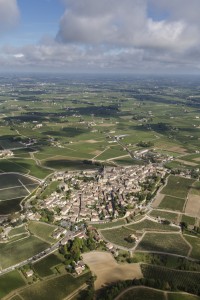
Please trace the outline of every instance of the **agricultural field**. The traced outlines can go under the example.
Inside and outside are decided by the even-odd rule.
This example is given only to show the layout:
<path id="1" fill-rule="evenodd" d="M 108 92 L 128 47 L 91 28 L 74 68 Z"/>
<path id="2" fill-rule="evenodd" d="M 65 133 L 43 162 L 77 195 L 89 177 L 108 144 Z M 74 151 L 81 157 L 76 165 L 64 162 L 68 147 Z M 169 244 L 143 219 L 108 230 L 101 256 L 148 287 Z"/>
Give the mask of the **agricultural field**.
<path id="1" fill-rule="evenodd" d="M 184 235 L 185 239 L 191 244 L 192 248 L 192 250 L 190 254 L 190 257 L 200 260 L 200 238 L 194 236 L 194 237 L 192 236 Z"/>
<path id="2" fill-rule="evenodd" d="M 200 191 L 200 182 L 198 181 L 196 181 L 192 186 L 192 187 L 188 195 L 188 199 L 185 210 L 186 213 L 192 216 L 200 218 L 200 209 L 199 205 Z"/>
<path id="3" fill-rule="evenodd" d="M 158 207 L 160 209 L 165 209 L 174 211 L 178 211 L 182 212 L 186 201 L 186 199 L 182 198 L 175 197 L 171 196 L 164 196 L 164 197 Z"/>
<path id="4" fill-rule="evenodd" d="M 39 282 L 26 288 L 21 292 L 18 294 L 25 300 L 39 300 L 37 299 L 44 300 L 48 300 L 50 295 L 51 295 L 51 299 L 58 300 L 62 300 L 85 283 L 90 276 L 89 272 L 86 273 L 76 278 L 69 274 L 62 275 L 48 280 Z"/>
<path id="5" fill-rule="evenodd" d="M 146 233 L 142 240 L 139 244 L 136 250 L 141 251 L 159 252 L 163 252 L 187 256 L 190 249 L 189 245 L 183 239 L 180 234 L 170 233 Z"/>
<path id="6" fill-rule="evenodd" d="M 62 259 L 59 257 L 58 253 L 53 253 L 55 254 L 51 254 L 37 262 L 33 265 L 34 270 L 35 270 L 40 277 L 44 277 L 52 275 L 54 273 L 53 271 L 53 267 L 62 263 Z"/>
<path id="7" fill-rule="evenodd" d="M 19 272 L 16 270 L 1 276 L 0 279 L 0 299 L 7 295 L 11 292 L 21 287 L 25 286 L 26 283 L 25 282 Z"/>
<path id="8" fill-rule="evenodd" d="M 161 223 L 150 221 L 152 220 L 144 219 L 146 220 L 142 221 L 141 222 L 126 226 L 126 228 L 132 229 L 136 231 L 138 230 L 139 231 L 177 231 L 181 230 L 177 227 L 172 226 L 163 224 Z"/>
<path id="9" fill-rule="evenodd" d="M 101 233 L 105 239 L 114 244 L 124 247 L 129 248 L 133 248 L 136 242 L 128 240 L 127 239 L 130 235 L 135 234 L 135 231 L 127 228 L 128 227 L 121 226 L 123 227 L 113 229 L 105 230 L 101 230 Z"/>
<path id="10" fill-rule="evenodd" d="M 161 219 L 165 219 L 170 221 L 173 222 L 177 222 L 178 216 L 178 214 L 176 213 L 171 212 L 167 212 L 160 210 L 153 210 L 152 212 L 151 210 L 150 216 L 157 218 L 160 217 Z"/>
<path id="11" fill-rule="evenodd" d="M 26 234 L 27 232 L 27 230 L 25 225 L 21 225 L 23 226 L 16 227 L 10 230 L 8 236 L 9 234 L 10 239 L 11 238 L 16 235 Z"/>
<path id="12" fill-rule="evenodd" d="M 200 297 L 186 293 L 185 294 L 181 293 L 167 293 L 167 300 L 200 300 Z"/>
<path id="13" fill-rule="evenodd" d="M 33 189 L 35 189 L 38 185 L 38 181 L 34 179 L 21 174 L 15 173 L 8 173 L 4 174 L 0 174 L 0 206 L 1 214 L 7 214 L 15 211 L 20 210 L 20 208 L 19 204 L 23 198 L 29 195 Z"/>
<path id="14" fill-rule="evenodd" d="M 141 268 L 144 278 L 150 278 L 155 280 L 159 280 L 161 282 L 166 283 L 166 282 L 170 283 L 174 286 L 172 287 L 176 287 L 180 290 L 185 290 L 197 287 L 199 286 L 200 278 L 200 273 L 196 272 L 182 271 L 175 270 L 163 267 L 141 264 Z"/>
<path id="15" fill-rule="evenodd" d="M 118 264 L 111 254 L 107 252 L 104 252 L 94 251 L 92 252 L 84 253 L 83 256 L 83 261 L 88 265 L 90 269 L 97 277 L 95 281 L 95 289 L 97 290 L 106 285 L 110 283 L 120 281 L 123 277 L 123 280 L 126 280 L 136 278 L 142 278 L 142 274 L 140 269 L 140 265 L 136 263 L 137 264 Z"/>
<path id="16" fill-rule="evenodd" d="M 185 199 L 186 198 L 191 187 L 194 182 L 194 180 L 178 176 L 171 175 L 168 177 L 168 181 L 166 186 L 162 189 L 161 193 L 166 195 L 174 197 L 181 198 Z"/>
<path id="17" fill-rule="evenodd" d="M 48 248 L 49 244 L 33 236 L 29 236 L 31 237 L 27 237 L 22 240 L 21 239 L 14 242 L 0 243 L 0 258 L 1 256 L 0 267 L 3 269 L 16 264 L 29 258 L 41 252 L 47 248 Z"/>
<path id="18" fill-rule="evenodd" d="M 182 222 L 184 222 L 188 225 L 195 225 L 195 218 L 187 215 L 182 215 L 181 223 Z"/>
<path id="19" fill-rule="evenodd" d="M 43 240 L 47 243 L 52 243 L 56 241 L 51 237 L 51 235 L 57 227 L 55 226 L 40 222 L 30 221 L 28 225 L 28 228 L 31 233 L 42 240 Z"/>
<path id="20" fill-rule="evenodd" d="M 124 225 L 126 224 L 126 220 L 125 219 L 121 219 L 121 220 L 114 221 L 112 222 L 108 222 L 100 224 L 92 224 L 92 226 L 98 229 L 102 229 L 111 228 L 118 226 Z"/>
<path id="21" fill-rule="evenodd" d="M 163 291 L 157 291 L 154 289 L 149 288 L 145 287 L 132 287 L 126 292 L 125 292 L 120 296 L 118 296 L 117 300 L 140 300 L 144 299 L 153 300 L 166 300 L 166 298 Z"/>

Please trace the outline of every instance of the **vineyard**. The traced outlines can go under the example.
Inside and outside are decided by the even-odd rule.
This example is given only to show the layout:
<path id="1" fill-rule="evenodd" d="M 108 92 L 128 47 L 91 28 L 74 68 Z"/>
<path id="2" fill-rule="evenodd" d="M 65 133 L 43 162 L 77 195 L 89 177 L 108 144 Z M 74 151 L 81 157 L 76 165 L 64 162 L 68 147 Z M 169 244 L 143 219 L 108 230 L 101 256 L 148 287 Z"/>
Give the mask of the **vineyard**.
<path id="1" fill-rule="evenodd" d="M 150 278 L 156 282 L 158 286 L 159 286 L 165 289 L 178 290 L 186 291 L 191 293 L 200 295 L 200 273 L 198 272 L 181 271 L 170 269 L 164 267 L 148 265 L 147 264 L 143 264 L 142 263 L 141 268 L 143 275 L 146 279 Z"/>

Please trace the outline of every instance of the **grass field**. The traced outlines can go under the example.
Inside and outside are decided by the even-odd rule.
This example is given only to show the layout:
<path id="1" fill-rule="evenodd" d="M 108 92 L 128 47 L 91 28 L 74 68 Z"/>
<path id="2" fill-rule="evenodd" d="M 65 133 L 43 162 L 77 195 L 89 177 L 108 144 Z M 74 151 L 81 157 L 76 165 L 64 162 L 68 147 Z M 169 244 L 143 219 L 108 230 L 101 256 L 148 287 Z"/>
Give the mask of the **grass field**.
<path id="1" fill-rule="evenodd" d="M 181 235 L 172 233 L 173 234 L 151 233 L 146 233 L 144 237 L 140 243 L 139 244 L 136 250 L 143 251 L 143 250 L 152 252 L 156 251 L 160 252 L 164 252 L 177 254 L 185 256 L 187 256 L 189 250 L 189 246 L 186 243 L 182 238 Z"/>
<path id="2" fill-rule="evenodd" d="M 28 227 L 31 233 L 40 238 L 46 242 L 48 243 L 52 243 L 56 241 L 51 237 L 52 232 L 58 227 L 50 225 L 45 223 L 33 221 L 30 221 Z"/>
<path id="3" fill-rule="evenodd" d="M 133 287 L 133 288 L 122 295 L 119 299 L 120 300 L 142 300 L 146 299 L 151 300 L 166 300 L 165 295 L 164 297 L 164 292 L 160 291 L 158 291 L 145 287 Z"/>
<path id="4" fill-rule="evenodd" d="M 51 254 L 43 259 L 37 262 L 33 265 L 34 269 L 38 274 L 41 277 L 45 277 L 53 274 L 52 268 L 57 265 L 61 263 L 62 261 L 59 257 L 59 255 L 55 253 L 53 254 Z"/>
<path id="5" fill-rule="evenodd" d="M 150 216 L 158 218 L 156 217 L 158 217 L 168 220 L 172 222 L 176 222 L 178 217 L 178 214 L 170 212 L 167 212 L 159 210 L 153 210 L 150 214 Z"/>
<path id="6" fill-rule="evenodd" d="M 174 211 L 178 211 L 182 212 L 183 210 L 186 199 L 182 198 L 172 197 L 174 196 L 167 196 L 169 195 L 165 196 L 164 197 L 158 207 L 160 209 L 166 209 Z"/>
<path id="7" fill-rule="evenodd" d="M 102 230 L 101 233 L 104 237 L 104 238 L 112 243 L 116 244 L 117 245 L 129 248 L 133 248 L 135 243 L 134 242 L 130 242 L 126 241 L 126 237 L 127 238 L 132 234 L 134 234 L 134 231 L 125 227 L 121 227 L 119 228 L 107 230 Z"/>
<path id="8" fill-rule="evenodd" d="M 192 237 L 193 236 L 184 235 L 185 239 L 190 243 L 192 247 L 192 251 L 190 255 L 192 258 L 199 259 L 200 261 L 200 238 Z"/>
<path id="9" fill-rule="evenodd" d="M 60 276 L 56 278 L 51 279 L 47 281 L 42 281 L 31 286 L 25 288 L 20 294 L 24 300 L 47 300 L 51 299 L 56 300 L 62 300 L 69 295 L 75 290 L 84 284 L 90 276 L 90 272 L 76 278 L 68 274 Z"/>
<path id="10" fill-rule="evenodd" d="M 25 285 L 25 281 L 22 278 L 18 271 L 13 271 L 11 272 L 6 274 L 0 277 L 0 299 L 7 295 L 11 292 Z"/>
<path id="11" fill-rule="evenodd" d="M 36 254 L 41 252 L 46 249 L 49 245 L 35 237 L 31 236 L 30 237 L 19 240 L 15 242 L 1 243 L 0 246 L 0 255 L 1 259 L 0 264 L 3 269 L 16 264 L 29 258 L 35 255 Z"/>
<path id="12" fill-rule="evenodd" d="M 180 198 L 186 198 L 191 187 L 194 182 L 194 180 L 185 178 L 178 176 L 171 175 L 168 177 L 168 181 L 166 186 L 162 189 L 161 193 L 164 194 Z"/>
<path id="13" fill-rule="evenodd" d="M 151 221 L 151 220 L 146 219 L 146 220 L 140 222 L 135 224 L 129 225 L 128 224 L 127 228 L 135 230 L 148 231 L 177 231 L 181 230 L 179 228 L 168 225 L 165 225 L 161 223 Z"/>

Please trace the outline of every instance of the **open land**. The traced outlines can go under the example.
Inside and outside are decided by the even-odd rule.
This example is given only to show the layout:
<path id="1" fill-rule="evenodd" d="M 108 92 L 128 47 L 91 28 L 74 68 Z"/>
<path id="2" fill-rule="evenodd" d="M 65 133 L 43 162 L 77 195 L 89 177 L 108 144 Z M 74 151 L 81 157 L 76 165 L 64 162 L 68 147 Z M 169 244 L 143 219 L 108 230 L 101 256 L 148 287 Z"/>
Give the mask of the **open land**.
<path id="1" fill-rule="evenodd" d="M 97 280 L 95 282 L 95 289 L 99 289 L 103 286 L 107 284 L 115 282 L 119 280 L 122 278 L 125 280 L 135 278 L 140 278 L 143 276 L 142 275 L 139 264 L 129 264 L 121 265 L 116 262 L 110 253 L 102 252 L 94 251 L 96 252 L 85 253 L 83 256 L 84 261 L 97 276 Z"/>
<path id="2" fill-rule="evenodd" d="M 34 75 L 22 77 L 0 77 L 0 213 L 2 220 L 0 235 L 1 239 L 0 248 L 1 270 L 31 258 L 34 279 L 27 280 L 28 286 L 10 299 L 49 299 L 49 293 L 56 300 L 62 299 L 84 284 L 89 276 L 87 273 L 75 278 L 67 274 L 62 262 L 66 257 L 51 253 L 35 263 L 32 258 L 38 255 L 44 255 L 45 249 L 51 246 L 51 251 L 61 250 L 59 241 L 63 243 L 65 248 L 77 234 L 85 238 L 86 231 L 79 225 L 85 222 L 95 228 L 95 237 L 104 240 L 99 243 L 93 237 L 93 242 L 108 252 L 95 252 L 83 254 L 84 259 L 97 276 L 94 287 L 98 289 L 103 285 L 123 279 L 141 278 L 144 275 L 151 279 L 169 281 L 175 277 L 174 286 L 178 285 L 182 289 L 200 281 L 197 273 L 186 273 L 174 270 L 174 259 L 182 257 L 200 260 L 199 226 L 200 210 L 199 202 L 200 196 L 200 148 L 199 129 L 200 125 L 199 112 L 199 80 L 183 78 L 166 79 L 158 78 L 115 77 L 110 78 L 84 76 L 78 77 L 60 75 L 56 78 L 49 76 Z M 164 269 L 155 268 L 156 257 L 149 262 L 149 268 L 143 268 L 143 275 L 138 264 L 117 264 L 110 252 L 117 256 L 119 248 L 124 250 L 123 261 L 131 261 L 133 254 L 155 255 L 156 251 L 167 257 L 171 257 L 171 265 Z M 0 275 L 1 297 L 24 285 L 24 278 L 16 270 L 11 273 Z M 142 290 L 146 297 L 163 297 L 163 292 Z M 185 299 L 183 294 L 165 293 L 165 299 Z M 61 264 L 65 273 L 59 276 L 55 266 Z M 188 260 L 186 266 L 187 270 L 194 267 L 194 263 Z M 135 298 L 141 296 L 141 289 L 136 290 Z M 32 283 L 39 275 L 39 282 Z M 193 291 L 197 291 L 197 286 L 193 286 Z"/>

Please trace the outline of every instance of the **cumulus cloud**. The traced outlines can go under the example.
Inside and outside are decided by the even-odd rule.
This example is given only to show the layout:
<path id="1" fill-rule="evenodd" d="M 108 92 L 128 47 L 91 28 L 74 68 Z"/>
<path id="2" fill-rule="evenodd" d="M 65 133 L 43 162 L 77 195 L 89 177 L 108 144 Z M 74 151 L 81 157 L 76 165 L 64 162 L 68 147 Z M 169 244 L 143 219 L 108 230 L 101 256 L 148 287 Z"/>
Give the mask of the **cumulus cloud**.
<path id="1" fill-rule="evenodd" d="M 15 26 L 19 19 L 19 15 L 20 15 L 18 7 L 17 2 L 16 0 L 0 0 L 0 33 L 2 33 L 10 29 Z"/>
<path id="2" fill-rule="evenodd" d="M 101 44 L 120 46 L 155 48 L 170 48 L 180 50 L 184 50 L 194 45 L 199 39 L 198 35 L 199 33 L 198 27 L 188 21 L 193 18 L 188 7 L 192 1 L 194 1 L 196 8 L 200 8 L 199 0 L 193 0 L 189 2 L 184 0 L 132 0 L 103 0 L 99 1 L 89 0 L 65 0 L 66 10 L 60 21 L 60 29 L 57 36 L 58 40 L 66 43 Z M 168 11 L 169 18 L 161 20 L 155 20 L 152 16 L 148 15 L 148 5 L 153 5 L 158 12 Z M 187 4 L 185 10 L 183 2 Z"/>
<path id="3" fill-rule="evenodd" d="M 95 71 L 104 70 L 108 70 L 112 71 L 121 70 L 133 72 L 155 72 L 170 71 L 174 72 L 183 70 L 188 71 L 200 69 L 200 64 L 197 63 L 200 57 L 200 20 L 198 13 L 200 10 L 200 0 L 194 0 L 108 0 L 62 0 L 66 6 L 60 20 L 59 29 L 56 38 L 44 37 L 38 44 L 19 47 L 8 46 L 0 49 L 0 64 L 2 65 L 33 69 L 33 68 L 54 70 L 81 71 L 90 70 Z M 12 16 L 17 16 L 12 20 L 17 20 L 18 12 L 15 0 L 0 0 L 0 14 L 2 12 L 1 8 L 6 7 L 5 3 L 9 3 L 10 7 L 15 7 L 14 13 L 10 8 L 6 11 Z M 0 15 L 0 24 L 3 22 Z"/>

